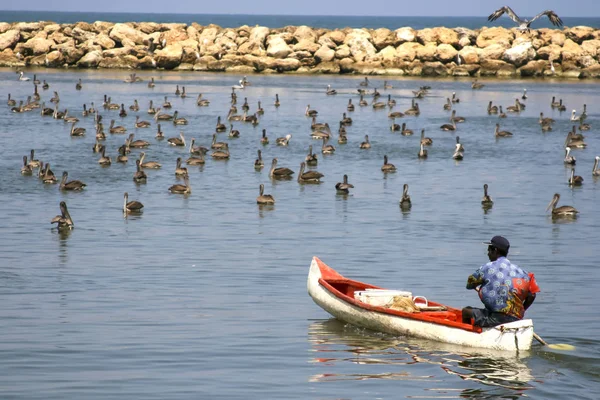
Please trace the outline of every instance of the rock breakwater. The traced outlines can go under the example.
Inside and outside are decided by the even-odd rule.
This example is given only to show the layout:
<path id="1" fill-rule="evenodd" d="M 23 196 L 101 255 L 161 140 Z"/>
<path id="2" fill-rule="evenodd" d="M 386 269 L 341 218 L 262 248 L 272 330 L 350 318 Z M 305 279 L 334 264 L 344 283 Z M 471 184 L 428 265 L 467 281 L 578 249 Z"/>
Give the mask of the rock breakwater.
<path id="1" fill-rule="evenodd" d="M 252 27 L 224 28 L 214 25 L 145 22 L 137 23 L 114 23 L 98 21 L 94 23 L 58 24 L 52 22 L 12 23 L 0 22 L 0 66 L 11 67 L 164 69 L 245 73 L 359 74 L 368 75 L 423 76 L 496 76 L 500 77 L 537 76 L 552 76 L 574 78 L 600 78 L 600 30 L 583 26 L 561 29 L 540 29 L 525 33 L 499 27 L 476 29 L 438 27 L 417 30 L 407 27 L 396 29 L 317 29 L 306 26 L 291 26 L 275 29 L 259 26 Z"/>

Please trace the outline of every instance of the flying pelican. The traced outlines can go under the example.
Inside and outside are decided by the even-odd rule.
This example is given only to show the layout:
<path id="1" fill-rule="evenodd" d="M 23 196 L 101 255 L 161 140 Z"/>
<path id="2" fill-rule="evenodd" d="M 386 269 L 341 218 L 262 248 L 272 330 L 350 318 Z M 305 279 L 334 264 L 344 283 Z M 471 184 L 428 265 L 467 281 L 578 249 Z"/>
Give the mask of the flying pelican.
<path id="1" fill-rule="evenodd" d="M 497 19 L 501 16 L 506 12 L 508 17 L 510 18 L 519 25 L 517 29 L 521 31 L 525 31 L 529 32 L 531 24 L 536 20 L 544 15 L 548 16 L 551 23 L 556 26 L 562 26 L 562 21 L 555 12 L 551 10 L 547 10 L 540 13 L 534 17 L 530 20 L 520 18 L 516 14 L 510 7 L 504 6 L 493 13 L 488 17 L 488 21 L 493 21 Z"/>

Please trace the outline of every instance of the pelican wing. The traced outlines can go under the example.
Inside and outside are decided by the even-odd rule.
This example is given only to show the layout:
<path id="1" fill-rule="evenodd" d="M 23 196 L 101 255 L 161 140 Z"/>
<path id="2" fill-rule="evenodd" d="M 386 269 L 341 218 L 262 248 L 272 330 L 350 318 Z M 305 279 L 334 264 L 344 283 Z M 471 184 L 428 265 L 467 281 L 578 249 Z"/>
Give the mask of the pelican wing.
<path id="1" fill-rule="evenodd" d="M 556 26 L 562 26 L 563 22 L 562 21 L 554 11 L 550 10 L 547 10 L 540 13 L 534 17 L 529 21 L 529 25 L 530 24 L 537 19 L 545 15 L 547 15 L 551 23 Z"/>
<path id="2" fill-rule="evenodd" d="M 504 6 L 493 13 L 488 17 L 488 21 L 494 21 L 504 14 L 506 12 L 508 17 L 518 24 L 520 24 L 523 22 L 510 7 L 506 6 Z"/>

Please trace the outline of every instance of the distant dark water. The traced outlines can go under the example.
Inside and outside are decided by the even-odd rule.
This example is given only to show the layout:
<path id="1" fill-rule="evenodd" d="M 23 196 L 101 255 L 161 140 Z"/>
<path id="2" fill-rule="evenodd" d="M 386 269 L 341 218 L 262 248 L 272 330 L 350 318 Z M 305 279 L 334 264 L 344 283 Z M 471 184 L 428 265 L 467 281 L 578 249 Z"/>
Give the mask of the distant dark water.
<path id="1" fill-rule="evenodd" d="M 118 22 L 147 22 L 168 23 L 175 22 L 188 24 L 195 22 L 201 25 L 215 24 L 224 27 L 236 27 L 244 25 L 258 25 L 272 28 L 305 25 L 313 27 L 332 29 L 349 27 L 356 28 L 383 28 L 396 29 L 400 27 L 408 26 L 419 29 L 442 26 L 451 27 L 463 27 L 475 29 L 485 26 L 496 26 L 513 27 L 513 22 L 507 18 L 502 18 L 492 23 L 488 22 L 486 16 L 450 17 L 394 16 L 329 16 L 307 15 L 254 15 L 196 14 L 119 13 L 92 12 L 17 11 L 2 11 L 0 19 L 4 22 L 45 21 L 53 21 L 59 23 L 67 23 L 103 21 Z M 600 17 L 563 17 L 564 26 L 576 26 L 580 25 L 596 27 L 600 27 Z M 535 21 L 535 28 L 552 27 L 547 19 Z"/>

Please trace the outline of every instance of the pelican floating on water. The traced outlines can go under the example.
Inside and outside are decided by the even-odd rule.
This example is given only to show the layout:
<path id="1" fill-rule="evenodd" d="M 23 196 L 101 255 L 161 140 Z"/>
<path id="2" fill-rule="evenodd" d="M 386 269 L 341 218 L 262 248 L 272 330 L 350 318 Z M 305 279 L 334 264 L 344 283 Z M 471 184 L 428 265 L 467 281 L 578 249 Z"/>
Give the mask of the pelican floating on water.
<path id="1" fill-rule="evenodd" d="M 65 202 L 61 200 L 60 205 L 61 215 L 57 215 L 51 220 L 51 224 L 57 223 L 57 230 L 70 230 L 74 228 L 74 224 L 72 219 L 69 213 Z"/>
<path id="2" fill-rule="evenodd" d="M 350 188 L 354 188 L 354 185 L 348 183 L 348 176 L 345 174 L 343 177 L 343 182 L 338 182 L 335 186 L 336 190 L 338 194 L 348 194 Z"/>
<path id="3" fill-rule="evenodd" d="M 271 205 L 275 204 L 275 200 L 273 196 L 270 194 L 264 194 L 264 184 L 260 184 L 259 189 L 259 195 L 256 200 L 258 205 Z"/>
<path id="4" fill-rule="evenodd" d="M 483 189 L 484 187 L 484 194 L 483 198 L 481 202 L 482 206 L 486 207 L 490 207 L 493 205 L 493 201 L 491 197 L 488 194 L 488 184 L 484 184 Z"/>
<path id="5" fill-rule="evenodd" d="M 124 200 L 123 211 L 125 214 L 132 213 L 137 213 L 141 212 L 144 206 L 141 202 L 133 200 L 132 201 L 128 201 L 128 194 L 126 191 L 124 194 Z"/>
<path id="6" fill-rule="evenodd" d="M 574 217 L 580 211 L 571 206 L 566 206 L 556 207 L 557 204 L 560 198 L 560 194 L 555 193 L 550 203 L 546 209 L 546 211 L 551 210 L 552 216 L 555 217 Z"/>

